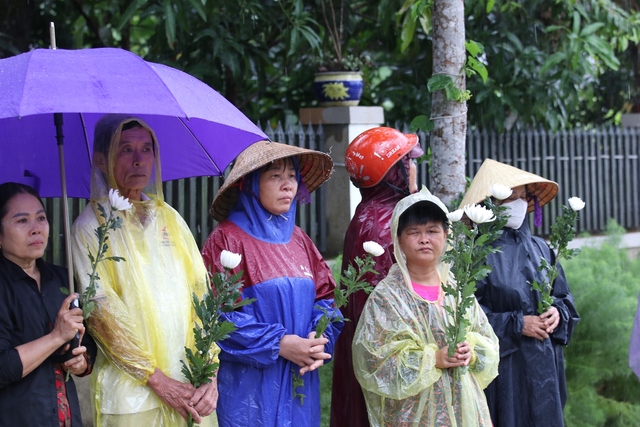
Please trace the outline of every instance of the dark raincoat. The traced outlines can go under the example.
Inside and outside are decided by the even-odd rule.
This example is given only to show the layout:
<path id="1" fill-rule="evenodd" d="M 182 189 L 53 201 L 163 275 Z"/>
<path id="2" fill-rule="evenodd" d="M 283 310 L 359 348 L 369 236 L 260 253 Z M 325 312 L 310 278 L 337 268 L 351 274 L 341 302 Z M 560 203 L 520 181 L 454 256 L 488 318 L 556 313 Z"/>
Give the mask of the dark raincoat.
<path id="1" fill-rule="evenodd" d="M 392 213 L 398 201 L 407 195 L 385 184 L 381 183 L 373 187 L 360 189 L 362 200 L 356 208 L 355 214 L 348 227 L 345 237 L 342 265 L 342 271 L 357 257 L 363 258 L 366 254 L 362 246 L 365 241 L 374 241 L 380 244 L 385 250 L 384 254 L 375 258 L 378 275 L 368 274 L 364 276 L 365 280 L 374 286 L 386 276 L 395 259 L 392 252 L 393 247 L 390 231 Z M 347 305 L 340 310 L 348 320 L 345 325 L 336 345 L 334 357 L 330 427 L 368 427 L 369 423 L 364 399 L 361 388 L 354 374 L 352 362 L 352 350 L 351 345 L 357 324 L 368 296 L 364 291 L 350 295 Z M 407 182 L 401 168 L 405 168 L 408 174 L 408 163 L 399 160 L 382 180 L 396 187 L 403 189 L 407 188 Z"/>
<path id="2" fill-rule="evenodd" d="M 203 249 L 205 264 L 213 271 L 223 270 L 218 257 L 224 249 L 242 255 L 242 260 L 233 272 L 243 271 L 243 298 L 256 298 L 255 302 L 227 316 L 238 328 L 229 338 L 219 343 L 221 350 L 218 377 L 219 398 L 217 410 L 219 425 L 223 427 L 311 427 L 320 425 L 320 384 L 318 369 L 303 376 L 304 386 L 295 390 L 305 396 L 303 403 L 297 398 L 293 399 L 292 374 L 300 369 L 297 365 L 279 356 L 281 338 L 286 334 L 295 334 L 305 338 L 312 332 L 323 313 L 318 306 L 332 311 L 335 284 L 330 270 L 310 238 L 295 224 L 296 200 L 292 204 L 289 212 L 278 216 L 269 214 L 259 203 L 259 171 L 246 177 L 243 185 L 250 188 L 242 191 L 228 218 L 217 226 L 209 237 Z M 324 351 L 331 354 L 343 322 L 331 323 L 324 334 L 329 340 Z"/>
<path id="3" fill-rule="evenodd" d="M 519 230 L 505 228 L 503 234 L 493 245 L 501 247 L 501 252 L 489 256 L 488 263 L 494 268 L 487 278 L 477 284 L 476 298 L 484 310 L 500 342 L 500 354 L 499 375 L 485 390 L 494 427 L 535 427 L 563 426 L 563 409 L 567 395 L 566 391 L 563 346 L 568 345 L 579 317 L 563 271 L 560 266 L 560 273 L 553 285 L 552 297 L 560 315 L 560 322 L 549 338 L 542 341 L 522 335 L 525 315 L 536 315 L 540 295 L 530 287 L 533 280 L 541 281 L 543 276 L 537 270 L 542 256 L 551 264 L 556 260 L 544 239 L 532 236 L 526 220 Z"/>

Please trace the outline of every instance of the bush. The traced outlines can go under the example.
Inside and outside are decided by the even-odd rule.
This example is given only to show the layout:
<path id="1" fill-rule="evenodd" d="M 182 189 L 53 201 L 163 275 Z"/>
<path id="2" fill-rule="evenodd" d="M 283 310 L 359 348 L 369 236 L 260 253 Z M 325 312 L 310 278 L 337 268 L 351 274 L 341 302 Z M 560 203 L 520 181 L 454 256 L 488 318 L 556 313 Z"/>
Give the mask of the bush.
<path id="1" fill-rule="evenodd" d="M 576 328 L 571 343 L 565 350 L 565 354 L 568 394 L 568 400 L 565 410 L 565 420 L 568 427 L 604 426 L 608 427 L 637 426 L 640 418 L 640 383 L 628 366 L 629 341 L 640 289 L 640 259 L 630 259 L 626 250 L 617 248 L 622 231 L 619 226 L 611 223 L 608 242 L 599 247 L 587 247 L 575 258 L 564 265 L 566 275 L 581 319 Z"/>

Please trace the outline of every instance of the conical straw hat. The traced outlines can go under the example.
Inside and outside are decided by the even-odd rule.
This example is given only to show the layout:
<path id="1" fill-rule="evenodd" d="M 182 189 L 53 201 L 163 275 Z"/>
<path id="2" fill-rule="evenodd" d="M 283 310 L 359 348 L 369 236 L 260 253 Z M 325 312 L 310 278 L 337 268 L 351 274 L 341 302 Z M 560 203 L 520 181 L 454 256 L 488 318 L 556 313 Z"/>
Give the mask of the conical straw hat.
<path id="1" fill-rule="evenodd" d="M 236 159 L 234 166 L 218 191 L 210 209 L 210 213 L 218 222 L 226 219 L 238 196 L 238 188 L 235 184 L 243 177 L 252 172 L 260 169 L 264 166 L 276 160 L 293 156 L 297 158 L 302 179 L 310 194 L 330 177 L 333 171 L 333 161 L 329 155 L 318 151 L 301 148 L 277 142 L 265 141 L 259 141 L 246 148 Z"/>
<path id="2" fill-rule="evenodd" d="M 558 191 L 558 184 L 554 182 L 512 166 L 486 158 L 475 176 L 460 205 L 462 207 L 471 204 L 476 204 L 484 201 L 487 196 L 491 196 L 491 186 L 495 184 L 501 184 L 511 188 L 524 185 L 527 185 L 527 192 L 537 196 L 540 206 L 545 205 L 555 197 Z M 534 200 L 529 200 L 528 212 L 534 211 Z"/>

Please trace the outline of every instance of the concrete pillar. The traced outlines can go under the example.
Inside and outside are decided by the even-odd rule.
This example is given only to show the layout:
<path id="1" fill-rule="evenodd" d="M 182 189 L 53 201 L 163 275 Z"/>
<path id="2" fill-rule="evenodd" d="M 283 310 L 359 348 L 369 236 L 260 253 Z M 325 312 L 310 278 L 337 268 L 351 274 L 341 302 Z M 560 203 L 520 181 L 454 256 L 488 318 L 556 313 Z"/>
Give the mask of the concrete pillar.
<path id="1" fill-rule="evenodd" d="M 324 254 L 325 258 L 331 258 L 343 252 L 344 236 L 349 223 L 360 200 L 360 191 L 350 183 L 344 160 L 347 147 L 354 138 L 367 129 L 380 126 L 384 123 L 384 112 L 382 107 L 377 106 L 371 107 L 353 106 L 349 107 L 305 108 L 299 110 L 300 123 L 305 126 L 309 124 L 315 125 L 322 124 L 325 136 L 325 149 L 331 156 L 334 162 L 335 170 L 330 180 L 325 184 L 327 199 L 326 207 L 327 227 L 328 232 L 326 250 Z"/>

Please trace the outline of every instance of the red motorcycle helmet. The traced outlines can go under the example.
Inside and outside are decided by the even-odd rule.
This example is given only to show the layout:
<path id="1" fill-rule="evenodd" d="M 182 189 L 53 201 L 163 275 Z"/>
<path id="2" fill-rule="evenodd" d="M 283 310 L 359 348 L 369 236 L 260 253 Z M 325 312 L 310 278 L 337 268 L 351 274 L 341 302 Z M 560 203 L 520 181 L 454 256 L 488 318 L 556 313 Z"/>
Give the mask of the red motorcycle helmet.
<path id="1" fill-rule="evenodd" d="M 404 134 L 390 127 L 377 127 L 365 131 L 356 137 L 348 146 L 345 156 L 345 162 L 346 168 L 351 177 L 353 183 L 360 188 L 366 188 L 375 186 L 382 180 L 392 166 L 419 144 L 418 136 L 414 134 Z"/>

